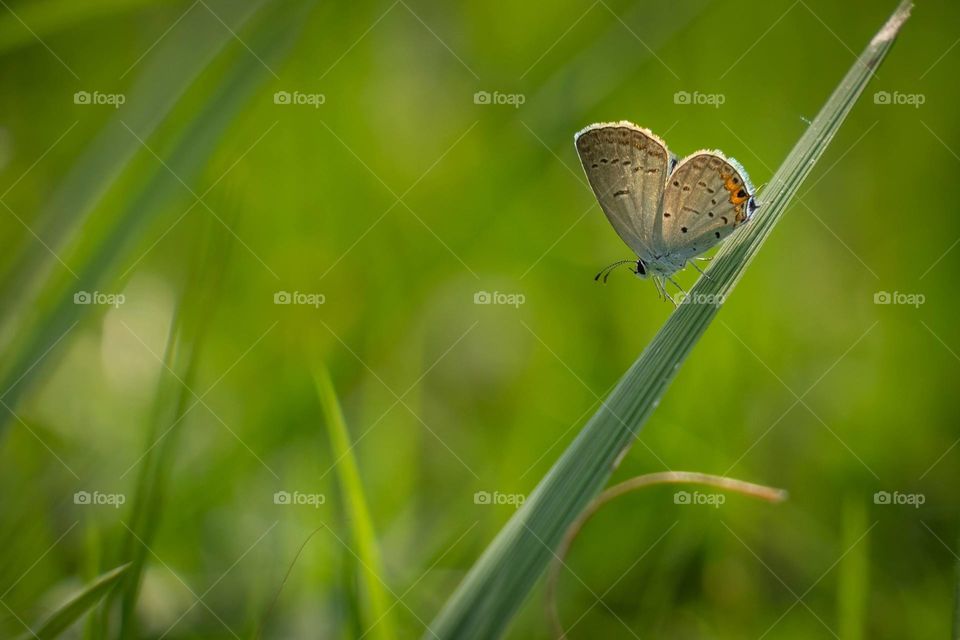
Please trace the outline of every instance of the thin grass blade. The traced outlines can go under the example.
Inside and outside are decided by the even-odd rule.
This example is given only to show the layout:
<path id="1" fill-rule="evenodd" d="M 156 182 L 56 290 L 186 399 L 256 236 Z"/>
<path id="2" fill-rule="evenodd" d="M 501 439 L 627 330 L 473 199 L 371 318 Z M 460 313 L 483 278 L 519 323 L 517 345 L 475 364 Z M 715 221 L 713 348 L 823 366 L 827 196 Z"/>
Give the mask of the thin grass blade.
<path id="1" fill-rule="evenodd" d="M 277 65 L 288 51 L 301 27 L 306 13 L 313 4 L 312 0 L 272 5 L 265 9 L 268 13 L 246 39 L 261 56 L 240 55 L 203 108 L 186 127 L 180 142 L 144 189 L 131 199 L 124 212 L 99 243 L 91 258 L 78 271 L 78 280 L 70 280 L 60 291 L 54 304 L 49 305 L 25 326 L 14 342 L 19 348 L 9 359 L 0 381 L 0 404 L 5 410 L 0 417 L 0 437 L 10 421 L 20 398 L 63 349 L 52 348 L 93 306 L 73 304 L 73 292 L 79 290 L 94 291 L 102 288 L 119 260 L 144 231 L 153 217 L 163 212 L 165 206 L 182 194 L 182 185 L 169 177 L 170 170 L 187 185 L 196 180 L 221 141 L 228 127 L 269 75 L 263 64 Z M 208 214 L 199 207 L 199 215 Z"/>
<path id="2" fill-rule="evenodd" d="M 129 565 L 123 565 L 103 574 L 79 593 L 63 605 L 37 629 L 21 636 L 21 640 L 49 640 L 57 637 L 94 606 L 109 591 L 113 588 L 129 569 Z"/>
<path id="3" fill-rule="evenodd" d="M 5 301 L 4 316 L 0 318 L 0 325 L 11 320 L 18 310 L 36 296 L 55 262 L 52 252 L 59 253 L 141 147 L 133 132 L 142 139 L 148 139 L 181 98 L 193 81 L 233 39 L 232 33 L 216 24 L 214 14 L 239 30 L 266 0 L 238 3 L 221 0 L 211 0 L 209 12 L 202 8 L 186 12 L 176 26 L 142 61 L 136 61 L 127 71 L 134 80 L 124 91 L 126 104 L 112 116 L 86 148 L 36 216 L 29 221 L 30 226 L 43 240 L 42 244 L 30 236 L 9 258 L 3 258 L 3 276 L 0 280 L 0 297 Z M 51 3 L 39 3 L 22 11 L 55 11 L 60 9 Z M 8 20 L 14 22 L 18 32 L 32 38 L 12 14 L 7 13 Z M 77 10 L 87 3 L 71 3 Z M 68 19 L 60 10 L 57 19 Z M 0 52 L 3 47 L 2 32 L 0 28 Z"/>
<path id="4" fill-rule="evenodd" d="M 589 422 L 485 551 L 425 632 L 424 638 L 495 638 L 501 635 L 548 564 L 565 531 L 608 481 L 620 456 L 631 446 L 643 425 L 657 405 L 682 364 L 717 313 L 720 305 L 686 303 L 676 309 Z M 782 216 L 787 205 L 828 144 L 890 48 L 910 12 L 911 1 L 902 3 L 865 49 L 773 177 L 754 220 L 724 246 L 714 260 L 706 278 L 699 278 L 686 300 L 725 300 Z"/>
<path id="5" fill-rule="evenodd" d="M 164 358 L 164 374 L 160 382 L 156 399 L 152 427 L 147 434 L 144 458 L 140 463 L 139 474 L 128 523 L 121 549 L 121 560 L 129 562 L 131 568 L 120 588 L 110 596 L 121 596 L 120 639 L 138 637 L 136 609 L 144 569 L 165 507 L 170 475 L 186 415 L 197 401 L 193 392 L 200 352 L 211 318 L 209 308 L 219 300 L 233 238 L 209 218 L 203 226 L 198 257 L 182 295 Z M 104 629 L 109 626 L 109 605 L 101 621 Z"/>
<path id="6" fill-rule="evenodd" d="M 360 565 L 361 582 L 367 607 L 367 615 L 361 617 L 365 631 L 369 631 L 371 637 L 389 640 L 396 637 L 389 614 L 388 598 L 384 588 L 383 570 L 375 534 L 357 464 L 353 453 L 348 430 L 332 383 L 326 369 L 318 368 L 315 373 L 316 388 L 323 410 L 332 452 L 336 461 L 335 468 L 349 521 L 351 533 Z"/>
<path id="7" fill-rule="evenodd" d="M 39 42 L 82 24 L 98 19 L 108 19 L 113 16 L 155 4 L 172 4 L 172 0 L 87 0 L 83 3 L 72 0 L 34 0 L 30 3 L 14 7 L 16 15 L 8 11 L 0 17 L 0 55 L 30 45 L 40 46 Z M 23 27 L 30 24 L 29 30 Z"/>
<path id="8" fill-rule="evenodd" d="M 860 495 L 848 495 L 843 502 L 842 513 L 843 548 L 848 550 L 840 562 L 838 586 L 838 629 L 840 637 L 846 640 L 861 640 L 867 636 L 866 627 L 870 583 L 869 536 L 865 534 L 870 528 L 865 507 Z"/>

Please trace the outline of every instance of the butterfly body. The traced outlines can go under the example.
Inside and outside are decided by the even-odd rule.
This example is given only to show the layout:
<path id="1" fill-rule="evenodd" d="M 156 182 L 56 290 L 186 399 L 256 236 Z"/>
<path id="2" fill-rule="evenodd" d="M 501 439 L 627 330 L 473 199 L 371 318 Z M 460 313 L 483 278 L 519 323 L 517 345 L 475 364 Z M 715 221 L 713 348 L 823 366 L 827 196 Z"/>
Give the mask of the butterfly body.
<path id="1" fill-rule="evenodd" d="M 710 249 L 749 219 L 758 206 L 747 173 L 740 164 L 717 151 L 699 151 L 679 161 L 668 150 L 665 143 L 653 133 L 630 122 L 592 124 L 576 134 L 575 144 L 589 182 L 606 216 L 620 237 L 637 255 L 635 273 L 640 277 L 652 277 L 663 292 L 663 283 L 697 256 Z"/>

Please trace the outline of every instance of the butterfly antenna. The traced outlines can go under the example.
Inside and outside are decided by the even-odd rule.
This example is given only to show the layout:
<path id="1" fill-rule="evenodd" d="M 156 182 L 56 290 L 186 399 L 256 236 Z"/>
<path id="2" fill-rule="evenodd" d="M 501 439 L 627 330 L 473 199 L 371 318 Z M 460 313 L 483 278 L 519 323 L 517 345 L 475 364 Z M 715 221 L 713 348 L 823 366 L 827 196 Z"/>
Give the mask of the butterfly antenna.
<path id="1" fill-rule="evenodd" d="M 634 260 L 620 260 L 602 269 L 595 277 L 595 281 L 599 281 L 602 275 L 603 279 L 603 283 L 606 283 L 609 276 L 613 269 L 625 264 L 634 263 Z"/>

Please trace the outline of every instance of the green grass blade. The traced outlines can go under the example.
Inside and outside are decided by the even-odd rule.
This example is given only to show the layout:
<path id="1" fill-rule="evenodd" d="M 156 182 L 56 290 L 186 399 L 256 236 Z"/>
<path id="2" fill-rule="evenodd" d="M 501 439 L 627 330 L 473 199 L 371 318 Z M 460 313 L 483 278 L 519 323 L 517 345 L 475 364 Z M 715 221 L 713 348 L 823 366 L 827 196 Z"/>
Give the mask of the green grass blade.
<path id="1" fill-rule="evenodd" d="M 123 565 L 103 574 L 61 607 L 37 629 L 24 635 L 20 639 L 47 640 L 57 637 L 97 603 L 110 589 L 114 587 L 129 569 L 129 565 Z"/>
<path id="2" fill-rule="evenodd" d="M 521 509 L 510 520 L 483 553 L 425 633 L 425 637 L 450 638 L 495 638 L 502 634 L 510 620 L 544 570 L 564 532 L 606 483 L 619 456 L 630 446 L 681 366 L 718 311 L 718 306 L 707 304 L 681 304 L 624 376 L 602 406 L 542 480 Z M 889 49 L 910 12 L 911 2 L 903 2 L 866 48 L 778 170 L 763 195 L 763 205 L 751 223 L 727 242 L 713 261 L 707 278 L 698 279 L 687 299 L 726 299 L 780 218 L 797 189 L 825 149 Z"/>
<path id="3" fill-rule="evenodd" d="M 91 309 L 91 305 L 73 304 L 73 292 L 79 290 L 93 291 L 103 287 L 118 260 L 142 234 L 153 217 L 164 211 L 164 206 L 182 193 L 182 186 L 170 177 L 167 169 L 161 167 L 141 192 L 131 198 L 124 212 L 100 242 L 92 258 L 78 271 L 78 279 L 69 281 L 60 293 L 58 300 L 24 328 L 25 336 L 19 336 L 13 343 L 21 346 L 0 378 L 0 388 L 4 389 L 3 406 L 11 408 L 0 415 L 0 436 L 11 420 L 11 413 L 24 393 L 62 349 L 55 349 L 44 356 L 51 346 Z M 259 22 L 253 34 L 245 38 L 252 48 L 260 52 L 260 58 L 248 54 L 240 56 L 200 112 L 186 127 L 179 143 L 164 162 L 170 170 L 188 184 L 196 180 L 213 154 L 230 124 L 268 77 L 262 61 L 275 65 L 285 55 L 302 26 L 305 14 L 312 4 L 311 0 L 273 5 L 263 9 L 270 13 Z"/>
<path id="4" fill-rule="evenodd" d="M 955 586 L 953 612 L 952 635 L 953 640 L 960 640 L 960 559 L 958 559 L 954 566 L 954 574 Z"/>
<path id="5" fill-rule="evenodd" d="M 132 566 L 119 589 L 110 596 L 121 596 L 120 639 L 138 637 L 136 611 L 143 573 L 166 503 L 166 494 L 185 416 L 195 402 L 193 393 L 200 353 L 211 318 L 210 308 L 215 306 L 220 297 L 223 280 L 233 239 L 213 219 L 205 219 L 197 258 L 183 291 L 164 357 L 164 374 L 158 386 L 153 422 L 145 440 L 146 453 L 141 464 L 128 526 L 121 549 L 121 559 Z M 104 608 L 103 627 L 109 626 L 109 607 Z"/>
<path id="6" fill-rule="evenodd" d="M 839 565 L 838 608 L 839 636 L 845 640 L 861 640 L 866 637 L 865 625 L 867 618 L 867 607 L 869 596 L 869 537 L 862 539 L 869 526 L 862 496 L 853 494 L 847 496 L 844 502 L 842 512 L 843 534 L 843 548 L 849 550 L 843 557 Z"/>
<path id="7" fill-rule="evenodd" d="M 26 5 L 12 7 L 16 12 L 16 16 L 8 10 L 0 19 L 0 55 L 27 45 L 36 45 L 40 47 L 39 42 L 81 24 L 123 13 L 155 4 L 173 4 L 173 0 L 87 0 L 83 3 L 72 0 L 35 0 Z M 23 25 L 30 25 L 28 29 Z"/>
<path id="8" fill-rule="evenodd" d="M 333 456 L 338 461 L 335 466 L 360 567 L 361 581 L 368 610 L 363 622 L 364 630 L 370 630 L 370 636 L 387 640 L 396 637 L 389 614 L 388 598 L 384 590 L 383 572 L 373 525 L 369 512 L 356 460 L 353 454 L 348 430 L 332 383 L 325 368 L 318 368 L 315 373 L 316 388 L 322 406 Z"/>
<path id="9" fill-rule="evenodd" d="M 148 139 L 177 103 L 197 77 L 234 38 L 225 28 L 210 29 L 210 23 L 217 18 L 202 10 L 188 12 L 179 24 L 142 62 L 131 68 L 130 75 L 136 78 L 124 91 L 127 101 L 123 109 L 114 114 L 89 144 L 30 224 L 45 243 L 39 243 L 30 238 L 8 259 L 3 257 L 4 275 L 0 285 L 0 295 L 5 301 L 5 315 L 13 315 L 16 309 L 31 302 L 55 263 L 48 246 L 57 253 L 76 231 L 141 147 L 131 130 L 143 139 Z M 217 0 L 210 3 L 210 9 L 237 30 L 243 26 L 265 0 L 253 0 L 247 3 Z M 6 13 L 21 31 L 32 37 L 11 14 Z M 71 3 L 78 8 L 87 3 Z"/>

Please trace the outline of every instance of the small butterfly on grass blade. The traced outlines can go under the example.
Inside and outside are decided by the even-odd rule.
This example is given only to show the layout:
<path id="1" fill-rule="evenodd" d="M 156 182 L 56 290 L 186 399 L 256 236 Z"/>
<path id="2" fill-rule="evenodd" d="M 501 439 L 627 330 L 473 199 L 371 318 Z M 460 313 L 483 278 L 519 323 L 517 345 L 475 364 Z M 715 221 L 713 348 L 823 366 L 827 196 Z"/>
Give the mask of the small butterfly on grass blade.
<path id="1" fill-rule="evenodd" d="M 664 287 L 667 280 L 679 288 L 672 275 L 689 263 L 700 272 L 693 259 L 713 247 L 749 219 L 759 206 L 755 198 L 755 192 L 743 167 L 735 160 L 718 151 L 702 150 L 678 161 L 661 139 L 648 130 L 626 121 L 614 123 L 599 123 L 588 126 L 575 135 L 575 145 L 589 182 L 607 218 L 623 241 L 636 253 L 638 259 L 618 261 L 596 275 L 605 281 L 612 269 L 628 263 L 640 278 L 651 277 L 661 295 L 672 300 Z"/>

